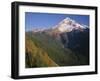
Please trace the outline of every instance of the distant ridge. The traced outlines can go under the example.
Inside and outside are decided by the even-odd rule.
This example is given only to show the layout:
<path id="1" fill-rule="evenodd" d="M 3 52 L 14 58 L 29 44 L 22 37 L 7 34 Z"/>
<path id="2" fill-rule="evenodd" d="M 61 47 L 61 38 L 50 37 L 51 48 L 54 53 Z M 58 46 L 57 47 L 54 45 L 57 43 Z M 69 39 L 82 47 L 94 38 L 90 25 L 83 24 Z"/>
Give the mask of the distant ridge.
<path id="1" fill-rule="evenodd" d="M 57 34 L 58 33 L 70 32 L 74 30 L 78 30 L 83 31 L 85 29 L 90 28 L 86 25 L 82 24 L 80 24 L 74 20 L 68 17 L 67 17 L 64 19 L 59 23 L 53 27 L 52 27 L 48 29 L 34 29 L 33 32 L 39 32 L 50 31 L 54 31 L 55 33 L 55 30 Z"/>

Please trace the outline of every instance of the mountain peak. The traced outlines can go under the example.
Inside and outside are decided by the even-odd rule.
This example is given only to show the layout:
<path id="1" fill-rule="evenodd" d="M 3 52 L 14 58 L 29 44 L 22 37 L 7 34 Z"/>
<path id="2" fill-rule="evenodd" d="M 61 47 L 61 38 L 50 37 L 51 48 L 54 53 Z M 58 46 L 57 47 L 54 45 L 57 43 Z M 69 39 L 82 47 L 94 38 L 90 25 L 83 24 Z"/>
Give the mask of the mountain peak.
<path id="1" fill-rule="evenodd" d="M 81 30 L 82 31 L 84 29 L 88 28 L 88 26 L 81 24 L 80 24 L 74 20 L 68 17 L 66 17 L 66 18 L 61 21 L 61 22 L 56 25 L 56 29 L 58 29 L 61 33 L 64 32 L 69 32 L 73 30 Z"/>
<path id="2" fill-rule="evenodd" d="M 74 20 L 69 17 L 65 17 L 67 18 L 63 19 L 63 21 L 67 21 L 76 22 Z"/>

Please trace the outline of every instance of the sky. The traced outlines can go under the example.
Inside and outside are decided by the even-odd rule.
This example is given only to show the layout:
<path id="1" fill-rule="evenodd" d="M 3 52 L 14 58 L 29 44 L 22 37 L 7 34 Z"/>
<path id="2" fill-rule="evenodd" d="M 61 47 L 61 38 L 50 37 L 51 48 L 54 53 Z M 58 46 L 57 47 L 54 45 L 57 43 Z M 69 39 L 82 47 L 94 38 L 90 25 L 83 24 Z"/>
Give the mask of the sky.
<path id="1" fill-rule="evenodd" d="M 42 29 L 44 29 L 52 27 L 56 25 L 61 21 L 67 17 L 71 18 L 72 19 L 81 24 L 85 24 L 85 25 L 89 26 L 89 15 L 79 15 L 65 14 L 60 14 L 46 13 L 39 13 L 29 12 L 25 12 L 25 31 L 30 31 L 34 29 L 39 29 L 37 28 Z"/>

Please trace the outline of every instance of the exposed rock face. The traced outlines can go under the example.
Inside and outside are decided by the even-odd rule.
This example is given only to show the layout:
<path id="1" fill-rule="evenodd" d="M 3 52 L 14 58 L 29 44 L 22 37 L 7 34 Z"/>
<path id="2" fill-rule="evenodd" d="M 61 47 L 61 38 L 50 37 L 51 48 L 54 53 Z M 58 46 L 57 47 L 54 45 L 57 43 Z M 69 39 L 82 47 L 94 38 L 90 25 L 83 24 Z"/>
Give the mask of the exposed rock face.
<path id="1" fill-rule="evenodd" d="M 72 49 L 72 50 L 85 55 L 89 54 L 89 29 L 85 29 L 82 31 L 76 30 L 70 31 L 72 32 L 63 33 L 59 36 L 61 36 L 61 40 L 65 48 L 67 48 Z"/>

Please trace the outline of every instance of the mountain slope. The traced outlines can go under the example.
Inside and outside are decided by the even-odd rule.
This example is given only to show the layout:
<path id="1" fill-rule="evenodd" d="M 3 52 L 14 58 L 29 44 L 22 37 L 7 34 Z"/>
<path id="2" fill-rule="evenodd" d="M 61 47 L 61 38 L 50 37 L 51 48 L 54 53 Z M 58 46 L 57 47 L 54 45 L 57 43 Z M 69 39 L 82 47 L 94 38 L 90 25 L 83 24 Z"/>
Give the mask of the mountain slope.
<path id="1" fill-rule="evenodd" d="M 55 67 L 53 66 L 59 66 L 50 58 L 49 58 L 48 54 L 40 48 L 37 48 L 32 40 L 27 36 L 26 37 L 26 43 L 25 41 L 26 45 L 26 67 L 36 67 L 49 66 L 49 67 L 51 66 Z"/>
<path id="2" fill-rule="evenodd" d="M 85 60 L 84 62 L 85 59 L 78 59 L 80 58 L 78 57 L 83 58 L 83 56 L 79 56 L 78 54 L 78 56 L 74 53 L 68 49 L 63 48 L 62 44 L 57 40 L 50 36 L 42 33 L 43 34 L 38 33 L 34 34 L 30 33 L 29 32 L 27 36 L 31 39 L 26 39 L 26 57 L 28 53 L 29 60 L 31 58 L 34 60 L 29 62 L 32 62 L 33 65 L 30 67 L 47 67 L 54 66 L 52 67 L 57 66 L 71 66 L 76 65 L 85 64 Z M 49 59 L 53 60 L 49 63 L 47 63 L 51 60 Z M 30 56 L 29 58 L 29 55 L 33 55 L 35 56 Z M 26 65 L 29 64 L 28 61 Z M 28 43 L 32 43 L 33 44 L 28 44 Z M 39 61 L 39 63 L 37 62 L 35 61 Z M 45 56 L 47 57 L 44 57 Z"/>

